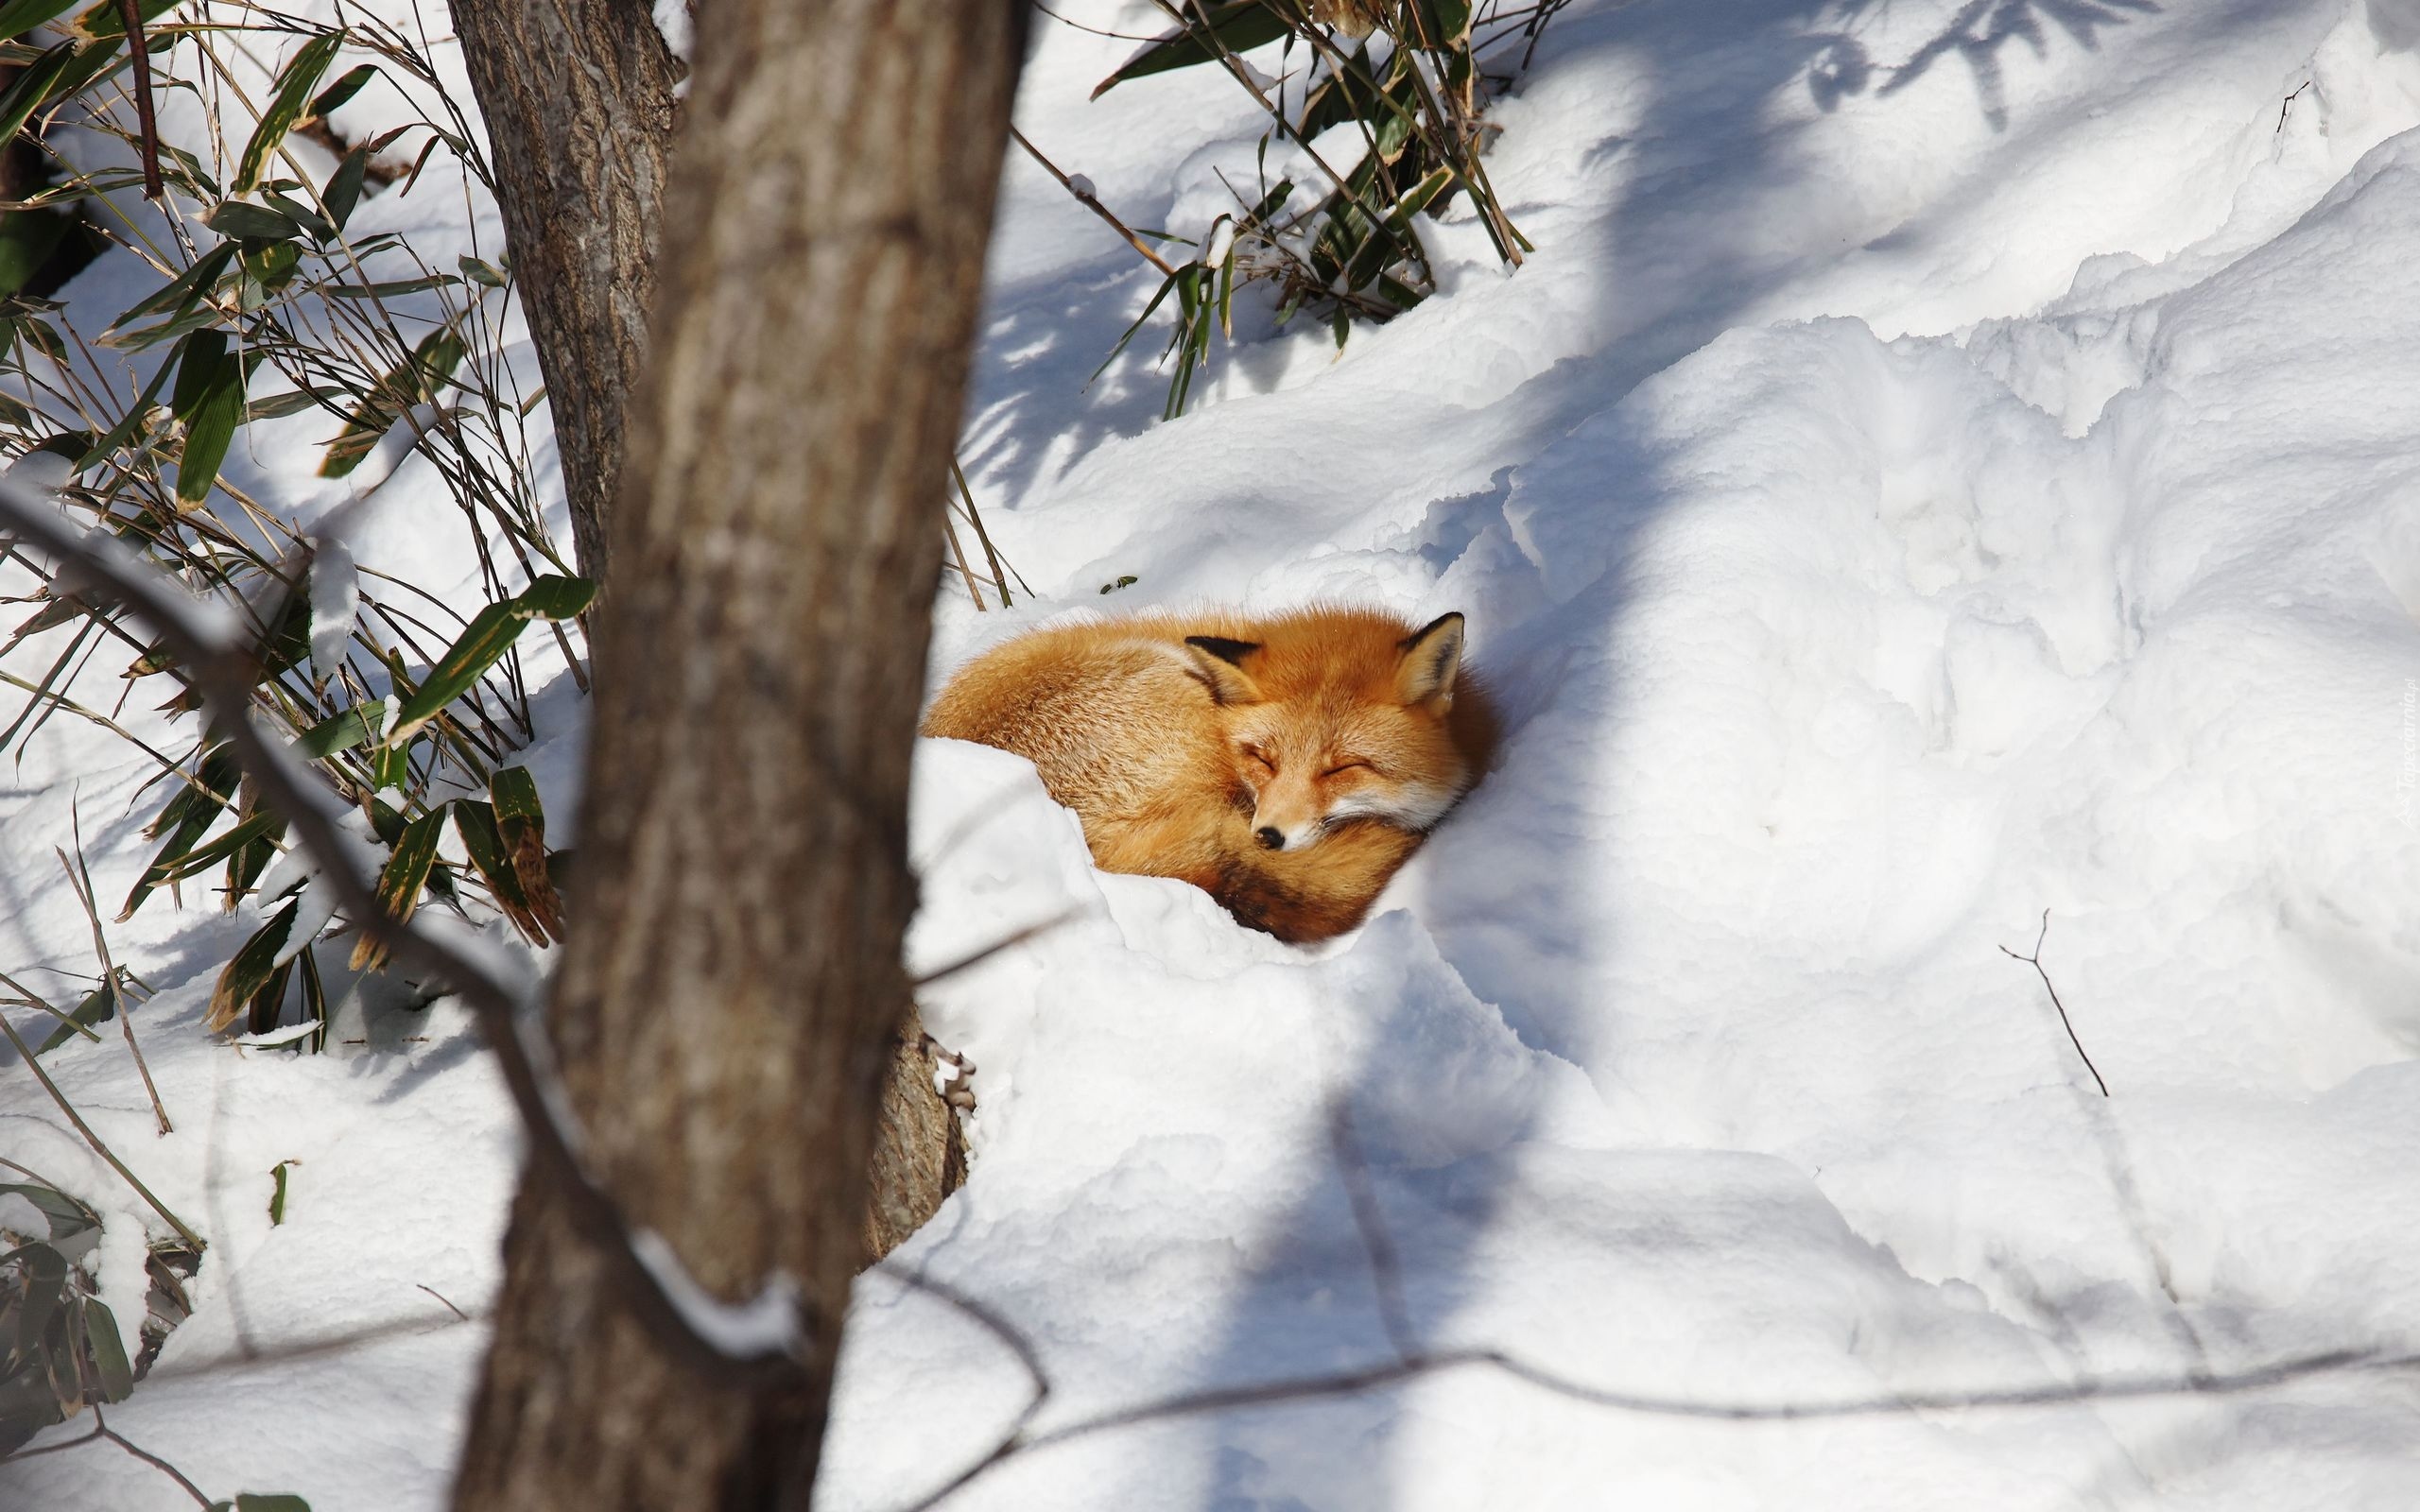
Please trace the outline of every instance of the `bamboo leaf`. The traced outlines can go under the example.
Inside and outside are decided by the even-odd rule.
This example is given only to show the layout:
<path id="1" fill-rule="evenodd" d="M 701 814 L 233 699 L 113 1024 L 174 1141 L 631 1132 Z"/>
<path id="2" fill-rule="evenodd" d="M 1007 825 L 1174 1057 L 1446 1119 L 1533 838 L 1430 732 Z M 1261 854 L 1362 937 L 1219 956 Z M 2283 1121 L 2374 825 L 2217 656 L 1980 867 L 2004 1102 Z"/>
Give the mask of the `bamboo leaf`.
<path id="1" fill-rule="evenodd" d="M 321 200 L 331 220 L 340 232 L 357 204 L 365 182 L 372 149 L 366 145 L 356 146 L 342 159 L 321 194 Z"/>
<path id="2" fill-rule="evenodd" d="M 100 1226 L 97 1214 L 81 1203 L 64 1194 L 47 1186 L 17 1183 L 0 1185 L 0 1193 L 15 1193 L 43 1211 L 49 1224 L 50 1237 L 55 1240 L 67 1238 Z"/>
<path id="3" fill-rule="evenodd" d="M 133 1375 L 112 1312 L 97 1298 L 87 1297 L 80 1299 L 91 1353 L 97 1373 L 103 1400 L 111 1404 L 124 1400 L 133 1390 Z"/>
<path id="4" fill-rule="evenodd" d="M 379 390 L 355 407 L 339 436 L 326 447 L 320 475 L 336 478 L 351 473 L 402 417 L 407 405 L 432 401 L 467 353 L 461 338 L 449 327 L 431 332 L 402 365 L 387 375 Z"/>
<path id="5" fill-rule="evenodd" d="M 550 936 L 532 910 L 501 835 L 496 815 L 491 804 L 464 798 L 451 804 L 458 835 L 461 838 L 470 864 L 487 885 L 499 908 L 535 943 L 546 944 Z"/>
<path id="6" fill-rule="evenodd" d="M 452 275 L 437 274 L 408 279 L 361 284 L 334 283 L 316 285 L 316 291 L 329 297 L 357 300 L 381 299 L 460 284 L 464 280 Z"/>
<path id="7" fill-rule="evenodd" d="M 382 870 L 377 889 L 379 902 L 387 917 L 398 922 L 408 919 L 415 909 L 436 857 L 439 837 L 446 816 L 442 807 L 427 812 L 405 824 L 386 867 Z M 383 966 L 387 952 L 365 931 L 349 962 L 354 971 L 373 971 Z"/>
<path id="8" fill-rule="evenodd" d="M 222 971 L 214 989 L 205 1020 L 205 1029 L 213 1034 L 225 1030 L 247 1009 L 278 971 L 277 959 L 298 913 L 299 902 L 288 902 L 251 937 Z"/>
<path id="9" fill-rule="evenodd" d="M 120 315 L 100 339 L 107 345 L 111 335 L 127 328 L 141 318 L 173 310 L 181 314 L 208 295 L 239 249 L 234 243 L 223 243 L 203 253 L 185 271 L 161 290 Z"/>
<path id="10" fill-rule="evenodd" d="M 115 1016 L 115 993 L 110 986 L 104 985 L 88 994 L 61 1024 L 36 1048 L 37 1056 L 44 1054 L 77 1037 L 79 1027 L 87 1031 L 96 1024 L 107 1022 Z"/>
<path id="11" fill-rule="evenodd" d="M 398 746 L 473 687 L 482 673 L 510 648 L 531 619 L 565 620 L 582 611 L 594 595 L 594 585 L 585 579 L 552 576 L 541 577 L 515 598 L 483 608 L 404 704 L 387 739 L 389 746 Z"/>
<path id="12" fill-rule="evenodd" d="M 1288 37 L 1292 29 L 1277 12 L 1258 0 L 1230 0 L 1226 3 L 1201 6 L 1198 13 L 1207 20 L 1188 18 L 1184 27 L 1150 42 L 1092 90 L 1094 99 L 1119 83 L 1149 75 L 1200 64 L 1219 57 L 1221 44 L 1225 51 L 1239 53 Z"/>
<path id="13" fill-rule="evenodd" d="M 156 860 L 137 885 L 140 893 L 168 883 L 189 877 L 235 854 L 257 840 L 282 836 L 285 823 L 275 816 L 266 813 L 253 816 L 205 845 L 197 847 L 179 857 Z"/>
<path id="14" fill-rule="evenodd" d="M 236 428 L 245 421 L 243 360 L 230 352 L 226 331 L 214 329 L 196 333 L 187 339 L 171 403 L 172 411 L 185 423 L 185 441 L 180 463 L 176 492 L 182 507 L 199 505 L 210 492 Z"/>
<path id="15" fill-rule="evenodd" d="M 251 420 L 255 421 L 290 417 L 306 411 L 323 408 L 330 403 L 350 397 L 346 390 L 336 388 L 303 388 L 251 401 L 249 405 Z"/>
<path id="16" fill-rule="evenodd" d="M 302 116 L 306 104 L 347 36 L 342 30 L 315 37 L 301 48 L 280 75 L 276 92 L 243 150 L 232 186 L 233 193 L 248 193 L 259 186 L 261 175 L 269 158 Z"/>
<path id="17" fill-rule="evenodd" d="M 288 239 L 300 234 L 302 228 L 275 209 L 230 198 L 222 200 L 202 216 L 204 223 L 224 235 L 251 240 L 276 240 Z"/>
<path id="18" fill-rule="evenodd" d="M 31 1357 L 39 1350 L 53 1316 L 66 1297 L 68 1266 L 63 1257 L 51 1245 L 36 1242 L 22 1246 L 9 1255 L 19 1266 L 21 1288 L 17 1300 L 16 1334 L 11 1352 L 20 1360 Z"/>
<path id="19" fill-rule="evenodd" d="M 0 139 L 14 137 L 33 112 L 60 81 L 76 57 L 77 43 L 63 42 L 48 49 L 20 73 L 5 93 L 0 93 Z"/>
<path id="20" fill-rule="evenodd" d="M 296 740 L 290 748 L 298 755 L 315 759 L 324 759 L 376 739 L 386 713 L 386 705 L 382 702 L 362 703 L 318 724 Z"/>
<path id="21" fill-rule="evenodd" d="M 173 798 L 153 824 L 151 833 L 166 833 L 168 837 L 130 892 L 117 919 L 126 921 L 156 887 L 191 873 L 183 868 L 195 847 L 233 795 L 236 780 L 232 747 L 222 747 L 204 761 L 194 786 Z M 193 871 L 211 864 L 207 859 L 192 865 Z"/>
<path id="22" fill-rule="evenodd" d="M 13 0 L 9 4 L 0 7 L 0 38 L 12 39 L 58 18 L 73 7 L 74 0 Z"/>
<path id="23" fill-rule="evenodd" d="M 335 82 L 310 101 L 304 120 L 314 120 L 324 117 L 350 100 L 381 71 L 375 64 L 362 63 L 349 70 Z"/>
<path id="24" fill-rule="evenodd" d="M 112 41 L 122 40 L 125 34 L 124 19 L 117 0 L 100 0 L 78 16 L 69 26 L 69 29 L 83 38 Z M 146 25 L 173 9 L 182 0 L 141 0 L 139 10 L 140 18 Z"/>
<path id="25" fill-rule="evenodd" d="M 497 831 L 529 915 L 544 933 L 559 940 L 564 937 L 561 903 L 548 874 L 544 816 L 534 780 L 525 766 L 496 768 L 491 779 L 491 794 Z"/>

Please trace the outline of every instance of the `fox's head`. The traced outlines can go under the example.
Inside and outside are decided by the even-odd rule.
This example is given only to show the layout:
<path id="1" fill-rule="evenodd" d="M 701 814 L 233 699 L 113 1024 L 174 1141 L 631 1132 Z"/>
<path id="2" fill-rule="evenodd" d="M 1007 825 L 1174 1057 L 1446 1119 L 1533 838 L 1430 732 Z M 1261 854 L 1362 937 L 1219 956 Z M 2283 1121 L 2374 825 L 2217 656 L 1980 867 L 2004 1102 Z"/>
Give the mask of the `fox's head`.
<path id="1" fill-rule="evenodd" d="M 1308 610 L 1260 627 L 1258 642 L 1196 634 L 1184 643 L 1195 671 L 1223 715 L 1239 809 L 1249 800 L 1252 833 L 1259 845 L 1271 850 L 1308 849 L 1339 822 L 1364 816 L 1419 832 L 1433 826 L 1453 804 L 1474 776 L 1448 726 L 1464 642 L 1463 616 L 1451 612 L 1407 635 L 1403 623 L 1369 610 Z"/>

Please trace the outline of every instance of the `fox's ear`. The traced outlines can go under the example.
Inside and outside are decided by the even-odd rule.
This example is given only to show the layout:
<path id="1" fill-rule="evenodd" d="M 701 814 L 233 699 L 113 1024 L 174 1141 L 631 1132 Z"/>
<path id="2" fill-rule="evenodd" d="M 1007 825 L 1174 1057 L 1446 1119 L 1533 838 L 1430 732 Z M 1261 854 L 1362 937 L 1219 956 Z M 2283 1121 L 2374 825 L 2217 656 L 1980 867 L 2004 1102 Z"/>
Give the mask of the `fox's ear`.
<path id="1" fill-rule="evenodd" d="M 1450 709 L 1454 686 L 1464 644 L 1464 619 L 1461 613 L 1444 614 L 1400 643 L 1401 654 L 1396 677 L 1397 697 L 1406 706 L 1427 705 L 1439 715 Z"/>
<path id="2" fill-rule="evenodd" d="M 1204 681 L 1218 704 L 1255 703 L 1260 700 L 1259 689 L 1244 669 L 1244 662 L 1262 649 L 1259 644 L 1216 636 L 1199 635 L 1186 637 L 1184 644 L 1194 666 L 1195 675 Z"/>

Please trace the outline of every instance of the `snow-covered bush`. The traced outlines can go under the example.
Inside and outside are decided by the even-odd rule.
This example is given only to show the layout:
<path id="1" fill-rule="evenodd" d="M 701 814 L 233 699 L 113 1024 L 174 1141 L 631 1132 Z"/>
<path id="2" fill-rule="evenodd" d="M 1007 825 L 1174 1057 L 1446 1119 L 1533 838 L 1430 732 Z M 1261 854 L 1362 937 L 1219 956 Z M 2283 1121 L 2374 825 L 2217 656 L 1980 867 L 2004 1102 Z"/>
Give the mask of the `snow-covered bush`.
<path id="1" fill-rule="evenodd" d="M 1497 256 L 1510 267 L 1534 249 L 1505 215 L 1481 159 L 1495 129 L 1482 120 L 1491 94 L 1511 84 L 1531 56 L 1540 31 L 1564 0 L 1236 0 L 1196 7 L 1162 2 L 1172 29 L 1146 44 L 1094 90 L 1095 98 L 1121 83 L 1178 69 L 1216 64 L 1267 113 L 1249 195 L 1228 182 L 1236 209 L 1217 218 L 1192 260 L 1173 269 L 1110 355 L 1114 357 L 1173 293 L 1177 320 L 1162 358 L 1176 357 L 1164 414 L 1170 419 L 1185 411 L 1193 372 L 1206 365 L 1213 329 L 1231 335 L 1235 286 L 1263 280 L 1274 285 L 1278 325 L 1305 311 L 1327 319 L 1340 348 L 1356 319 L 1385 321 L 1422 301 L 1438 284 L 1417 223 L 1465 195 Z M 1239 55 L 1281 43 L 1281 76 L 1270 78 Z M 1282 171 L 1270 181 L 1271 145 L 1277 146 Z M 1068 186 L 1089 200 L 1079 180 Z"/>
<path id="2" fill-rule="evenodd" d="M 12 225 L 74 205 L 102 239 L 135 254 L 150 278 L 114 291 L 80 286 L 79 310 L 121 294 L 120 313 L 90 342 L 55 317 L 60 305 L 19 292 L 0 306 L 0 457 L 247 625 L 255 651 L 254 712 L 282 730 L 357 812 L 361 837 L 383 851 L 382 896 L 406 914 L 425 895 L 510 919 L 535 942 L 558 924 L 535 784 L 509 760 L 535 730 L 518 641 L 533 621 L 549 622 L 556 654 L 579 670 L 573 627 L 592 591 L 569 567 L 546 519 L 525 421 L 544 395 L 506 337 L 510 278 L 500 254 L 474 246 L 441 260 L 425 239 L 360 213 L 383 195 L 403 198 L 426 176 L 457 176 L 463 197 L 485 191 L 479 138 L 419 39 L 359 12 L 339 27 L 259 8 L 195 8 L 147 26 L 147 91 L 111 3 L 71 16 L 61 0 L 28 0 L 0 14 L 24 70 L 0 104 L 0 128 L 33 122 L 53 180 L 7 216 Z M 223 735 L 188 719 L 184 749 L 142 747 L 158 765 L 153 861 L 121 903 L 120 919 L 213 870 L 223 908 L 258 897 L 268 917 L 221 971 L 208 1022 L 270 1033 L 294 1007 L 297 1038 L 321 1043 L 337 990 L 312 942 L 348 928 L 305 867 L 277 864 L 285 819 L 251 802 Z M 117 727 L 63 690 L 95 656 L 130 653 L 128 697 L 156 686 L 175 713 L 199 708 L 173 658 L 58 565 L 17 552 L 34 605 L 0 656 L 45 637 L 26 676 L 5 674 L 24 701 L 0 729 L 4 751 L 61 713 Z M 407 462 L 462 512 L 486 606 L 464 617 L 461 596 L 356 565 L 346 538 Z M 315 446 L 321 487 L 313 520 L 233 462 Z M 116 1011 L 107 981 L 70 1018 L 90 1024 Z M 351 954 L 352 971 L 381 964 L 366 943 Z"/>

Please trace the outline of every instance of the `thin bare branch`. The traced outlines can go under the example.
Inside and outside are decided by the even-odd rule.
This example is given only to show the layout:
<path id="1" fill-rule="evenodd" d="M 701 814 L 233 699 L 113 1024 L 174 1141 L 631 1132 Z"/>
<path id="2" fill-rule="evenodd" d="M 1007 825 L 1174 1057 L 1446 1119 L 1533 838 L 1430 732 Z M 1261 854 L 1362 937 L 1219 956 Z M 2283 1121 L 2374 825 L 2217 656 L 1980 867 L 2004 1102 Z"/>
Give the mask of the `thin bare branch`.
<path id="1" fill-rule="evenodd" d="M 967 971 L 998 954 L 1081 917 L 1087 910 L 1071 907 L 1011 933 L 914 979 L 910 988 L 920 989 Z"/>
<path id="2" fill-rule="evenodd" d="M 666 1245 L 640 1243 L 614 1199 L 585 1168 L 581 1139 L 536 1017 L 535 993 L 512 983 L 508 959 L 475 933 L 445 929 L 443 914 L 426 910 L 401 923 L 387 911 L 337 823 L 341 806 L 293 756 L 264 734 L 251 714 L 253 666 L 223 618 L 105 534 L 78 531 L 50 498 L 16 480 L 0 476 L 0 521 L 38 549 L 78 565 L 94 581 L 152 625 L 163 644 L 175 653 L 214 722 L 222 730 L 263 800 L 287 819 L 293 837 L 318 861 L 346 915 L 405 967 L 447 982 L 477 1014 L 539 1161 L 562 1186 L 572 1223 L 613 1269 L 635 1315 L 675 1359 L 719 1380 L 787 1383 L 804 1375 L 811 1321 L 801 1316 L 786 1277 L 770 1277 L 760 1298 L 739 1304 L 723 1303 L 690 1278 Z"/>
<path id="3" fill-rule="evenodd" d="M 2042 943 L 2046 937 L 2050 910 L 2046 909 L 2043 915 L 2042 927 L 2033 954 L 2030 955 L 2020 955 L 2004 946 L 1996 947 L 2012 958 L 2032 965 L 2041 978 L 2067 1035 L 2105 1099 L 2110 1095 L 2108 1087 L 2082 1045 L 2066 1008 L 2040 960 Z"/>
<path id="4" fill-rule="evenodd" d="M 71 823 L 77 849 L 77 857 L 72 863 L 62 848 L 53 848 L 88 919 L 101 968 L 102 989 L 107 992 L 154 1112 L 158 1134 L 164 1137 L 174 1129 L 141 1051 L 131 1024 L 131 1005 L 120 988 L 119 974 L 107 945 L 104 929 L 96 908 L 89 870 L 83 867 L 79 815 L 71 814 Z"/>
<path id="5" fill-rule="evenodd" d="M 1095 196 L 1088 183 L 1080 185 L 1047 158 L 1017 128 L 1011 126 L 1011 138 L 1037 163 L 1048 172 L 1079 201 L 1109 224 L 1143 257 L 1165 275 L 1173 278 L 1178 270 L 1147 244 Z"/>
<path id="6" fill-rule="evenodd" d="M 163 1204 L 87 1125 L 35 1057 L 33 1052 L 4 1014 L 0 1014 L 0 1035 L 5 1037 L 64 1115 L 91 1147 L 124 1178 L 166 1223 L 198 1251 L 206 1247 L 205 1242 Z M 0 479 L 0 488 L 6 488 L 6 479 Z"/>

